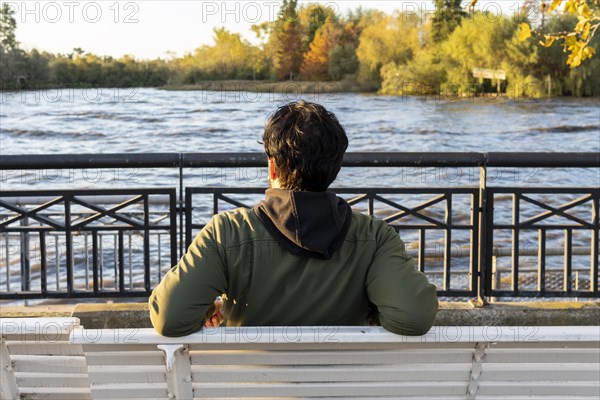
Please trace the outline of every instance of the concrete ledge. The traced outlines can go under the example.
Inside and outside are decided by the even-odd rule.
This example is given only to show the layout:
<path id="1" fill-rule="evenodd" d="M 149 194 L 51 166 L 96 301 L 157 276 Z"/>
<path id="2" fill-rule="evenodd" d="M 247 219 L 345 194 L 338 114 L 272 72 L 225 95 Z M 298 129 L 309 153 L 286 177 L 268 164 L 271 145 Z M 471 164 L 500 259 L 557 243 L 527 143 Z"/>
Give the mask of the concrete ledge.
<path id="1" fill-rule="evenodd" d="M 533 302 L 531 303 L 496 303 L 476 308 L 464 303 L 441 303 L 434 325 L 445 326 L 531 326 L 587 326 L 600 325 L 600 302 Z"/>
<path id="2" fill-rule="evenodd" d="M 435 325 L 440 326 L 581 326 L 600 325 L 600 302 L 539 302 L 517 303 L 496 303 L 476 308 L 467 303 L 457 303 L 445 302 L 440 304 L 440 309 L 436 318 Z M 71 316 L 79 318 L 82 325 L 87 328 L 94 329 L 129 328 L 151 328 L 148 312 L 147 303 L 107 303 L 95 304 L 85 303 L 73 305 L 61 305 L 26 307 L 1 306 L 1 317 L 66 317 Z"/>

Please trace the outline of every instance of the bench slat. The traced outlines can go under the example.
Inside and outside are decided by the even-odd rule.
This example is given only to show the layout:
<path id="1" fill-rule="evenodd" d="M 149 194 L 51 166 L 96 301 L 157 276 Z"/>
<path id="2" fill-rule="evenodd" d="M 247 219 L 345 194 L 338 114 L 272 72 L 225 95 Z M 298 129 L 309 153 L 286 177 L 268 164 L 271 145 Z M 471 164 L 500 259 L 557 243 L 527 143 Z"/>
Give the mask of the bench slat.
<path id="1" fill-rule="evenodd" d="M 71 356 L 49 355 L 11 355 L 13 366 L 15 372 L 38 372 L 61 373 L 87 373 L 87 368 L 85 358 L 84 356 Z"/>
<path id="2" fill-rule="evenodd" d="M 545 363 L 591 363 L 600 361 L 600 349 L 596 347 L 578 348 L 534 348 L 526 349 L 504 348 L 492 347 L 486 351 L 485 358 L 486 362 L 493 363 L 503 363 L 507 362 L 516 363 L 520 362 Z"/>
<path id="3" fill-rule="evenodd" d="M 58 373 L 52 374 L 48 373 L 28 372 L 23 372 L 19 373 L 14 373 L 19 386 L 31 387 L 56 388 L 89 388 L 89 383 L 87 374 L 74 374 Z"/>
<path id="4" fill-rule="evenodd" d="M 552 381 L 540 381 L 532 380 L 527 382 L 519 381 L 480 381 L 479 386 L 478 395 L 488 395 L 497 396 L 516 395 L 525 396 L 532 395 L 541 396 L 545 395 L 562 396 L 593 396 L 600 397 L 600 382 L 578 382 L 564 381 L 560 382 Z"/>
<path id="5" fill-rule="evenodd" d="M 81 346 L 77 345 L 73 345 L 67 342 L 20 342 L 8 341 L 7 343 L 8 350 L 11 355 L 67 355 L 74 356 L 78 355 L 83 356 L 83 350 Z"/>
<path id="6" fill-rule="evenodd" d="M 91 385 L 109 383 L 141 383 L 139 384 L 166 382 L 165 365 L 155 366 L 139 365 L 133 364 L 129 366 L 120 366 L 117 368 L 111 365 L 105 366 L 90 366 L 88 370 Z"/>
<path id="7" fill-rule="evenodd" d="M 119 365 L 159 365 L 163 367 L 165 362 L 163 352 L 156 349 L 153 351 L 122 351 L 100 352 L 90 352 L 86 354 L 87 366 L 104 365 L 110 365 L 114 366 Z"/>
<path id="8" fill-rule="evenodd" d="M 73 329 L 79 325 L 79 319 L 72 317 L 60 317 L 42 318 L 38 317 L 36 318 L 0 318 L 0 336 L 7 338 L 14 336 L 20 338 L 21 336 L 25 337 L 29 335 L 36 335 L 46 339 L 41 340 L 57 340 L 56 335 L 69 335 Z"/>
<path id="9" fill-rule="evenodd" d="M 291 362 L 295 365 L 350 364 L 355 364 L 357 359 L 364 365 L 371 364 L 426 363 L 432 360 L 442 363 L 470 363 L 473 355 L 473 346 L 467 349 L 410 349 L 381 351 L 377 350 L 304 351 L 255 351 L 251 350 L 241 351 L 232 350 L 212 351 L 191 351 L 190 353 L 193 365 L 228 365 L 232 364 L 241 365 L 248 364 L 271 365 L 285 365 Z"/>
<path id="10" fill-rule="evenodd" d="M 142 385 L 135 383 L 130 383 L 126 384 L 95 384 L 91 385 L 91 390 L 93 395 L 93 399 L 136 399 L 159 398 L 166 399 L 168 394 L 166 383 L 146 383 Z"/>
<path id="11" fill-rule="evenodd" d="M 20 390 L 22 400 L 92 400 L 92 399 L 89 387 L 83 388 L 67 388 L 45 387 L 21 387 Z"/>
<path id="12" fill-rule="evenodd" d="M 288 396 L 318 396 L 345 397 L 343 398 L 362 396 L 396 396 L 400 393 L 425 396 L 460 395 L 465 393 L 465 382 L 392 382 L 388 383 L 354 382 L 345 382 L 340 384 L 333 383 L 277 384 L 247 384 L 243 385 L 221 384 L 193 384 L 194 392 L 194 397 L 245 397 L 268 396 L 276 393 L 279 397 Z"/>
<path id="13" fill-rule="evenodd" d="M 231 348 L 241 345 L 250 344 L 254 345 L 275 343 L 288 344 L 323 344 L 332 347 L 344 344 L 407 344 L 436 343 L 448 346 L 453 343 L 495 342 L 502 343 L 532 343 L 553 342 L 560 343 L 565 341 L 576 342 L 596 342 L 600 334 L 600 326 L 580 326 L 576 331 L 567 326 L 519 327 L 460 326 L 444 327 L 434 326 L 425 336 L 408 336 L 396 335 L 380 327 L 326 327 L 304 326 L 274 327 L 243 327 L 237 328 L 225 327 L 205 329 L 185 338 L 186 344 L 195 345 L 227 344 Z M 148 344 L 181 344 L 181 338 L 171 338 L 159 336 L 152 328 L 138 329 L 104 329 L 101 335 L 86 332 L 79 326 L 71 331 L 71 342 L 77 344 L 89 344 L 93 341 L 98 344 L 129 343 Z"/>
<path id="14" fill-rule="evenodd" d="M 498 364 L 485 362 L 480 380 L 487 381 L 591 381 L 597 381 L 600 377 L 600 363 L 545 363 L 541 364 L 531 363 L 526 363 L 514 364 L 510 363 Z"/>
<path id="15" fill-rule="evenodd" d="M 467 381 L 472 364 L 418 364 L 414 365 L 382 366 L 354 366 L 340 367 L 335 365 L 318 367 L 273 367 L 269 368 L 259 367 L 252 368 L 248 367 L 192 367 L 192 382 L 321 382 L 387 382 L 410 381 L 414 382 L 421 381 Z"/>

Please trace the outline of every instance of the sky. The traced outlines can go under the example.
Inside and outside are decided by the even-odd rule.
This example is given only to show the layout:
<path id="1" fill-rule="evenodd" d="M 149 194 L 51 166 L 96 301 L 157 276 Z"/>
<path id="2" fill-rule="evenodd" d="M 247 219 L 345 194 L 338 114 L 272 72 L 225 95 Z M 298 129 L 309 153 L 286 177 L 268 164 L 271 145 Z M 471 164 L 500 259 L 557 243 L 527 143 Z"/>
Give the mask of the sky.
<path id="1" fill-rule="evenodd" d="M 239 1 L 161 0 L 138 0 L 134 1 L 100 0 L 93 1 L 61 0 L 51 1 L 15 0 L 0 2 L 7 3 L 14 9 L 17 22 L 17 38 L 21 43 L 21 47 L 27 50 L 35 49 L 67 54 L 77 47 L 94 54 L 120 57 L 127 54 L 142 59 L 168 58 L 172 56 L 180 56 L 195 49 L 204 44 L 212 44 L 212 28 L 223 26 L 230 31 L 241 33 L 243 37 L 255 44 L 260 43 L 250 28 L 254 24 L 275 20 L 282 2 L 274 0 Z M 299 1 L 299 4 L 318 2 L 332 8 L 341 15 L 360 6 L 364 8 L 378 9 L 389 14 L 396 10 L 415 13 L 419 10 L 433 13 L 434 7 L 432 0 L 418 1 L 392 0 L 384 1 L 367 1 L 344 0 L 340 1 Z M 495 15 L 514 15 L 523 0 L 479 0 L 477 9 L 490 11 Z M 464 0 L 465 6 L 471 1 Z"/>

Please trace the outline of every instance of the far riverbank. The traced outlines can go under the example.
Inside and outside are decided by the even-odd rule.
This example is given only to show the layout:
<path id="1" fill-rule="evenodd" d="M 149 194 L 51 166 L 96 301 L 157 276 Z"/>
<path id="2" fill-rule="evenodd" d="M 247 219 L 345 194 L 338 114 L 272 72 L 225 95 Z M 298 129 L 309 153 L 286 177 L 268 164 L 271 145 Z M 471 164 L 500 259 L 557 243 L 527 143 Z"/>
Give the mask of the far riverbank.
<path id="1" fill-rule="evenodd" d="M 222 81 L 207 81 L 196 84 L 164 85 L 158 89 L 173 91 L 240 91 L 270 93 L 366 93 L 377 94 L 378 88 L 372 84 L 364 84 L 353 81 L 278 81 L 244 80 L 224 80 Z"/>

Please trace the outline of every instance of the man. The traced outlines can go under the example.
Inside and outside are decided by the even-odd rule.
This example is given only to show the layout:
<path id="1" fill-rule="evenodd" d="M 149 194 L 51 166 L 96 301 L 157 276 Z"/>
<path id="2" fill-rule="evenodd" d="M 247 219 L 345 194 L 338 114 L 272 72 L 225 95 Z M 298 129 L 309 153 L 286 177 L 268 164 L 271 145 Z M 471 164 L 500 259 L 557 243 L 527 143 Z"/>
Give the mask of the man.
<path id="1" fill-rule="evenodd" d="M 423 335 L 431 328 L 438 306 L 435 286 L 429 284 L 424 274 L 415 270 L 412 258 L 406 254 L 404 245 L 395 230 L 379 219 L 352 211 L 346 201 L 327 190 L 338 174 L 348 142 L 345 131 L 334 115 L 318 104 L 299 101 L 280 107 L 269 119 L 265 128 L 263 140 L 268 160 L 269 187 L 264 200 L 251 209 L 241 208 L 215 215 L 196 237 L 185 255 L 166 275 L 150 296 L 149 303 L 151 320 L 158 333 L 167 336 L 182 336 L 198 331 L 204 326 L 218 326 L 224 317 L 227 326 L 298 325 L 365 325 L 371 308 L 383 328 L 398 334 Z M 220 295 L 224 300 L 214 301 Z M 223 313 L 219 307 L 224 303 Z"/>

